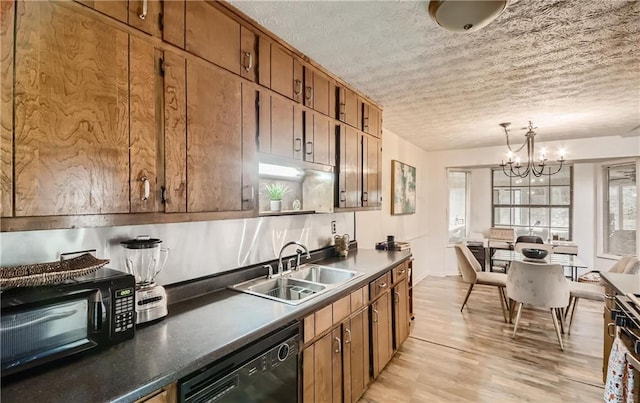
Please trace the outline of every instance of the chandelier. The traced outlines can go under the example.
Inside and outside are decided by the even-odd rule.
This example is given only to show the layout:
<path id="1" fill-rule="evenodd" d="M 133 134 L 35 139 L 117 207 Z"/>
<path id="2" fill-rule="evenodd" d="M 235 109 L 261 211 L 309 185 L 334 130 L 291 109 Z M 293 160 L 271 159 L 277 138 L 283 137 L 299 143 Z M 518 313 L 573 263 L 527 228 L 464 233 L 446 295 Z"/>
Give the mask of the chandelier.
<path id="1" fill-rule="evenodd" d="M 503 129 L 505 134 L 507 146 L 509 151 L 507 157 L 507 161 L 502 161 L 500 165 L 503 169 L 504 174 L 509 177 L 515 177 L 526 178 L 530 173 L 537 177 L 545 175 L 550 176 L 558 173 L 562 168 L 564 161 L 564 153 L 561 151 L 559 159 L 556 161 L 560 164 L 556 168 L 546 165 L 548 160 L 546 156 L 546 151 L 542 149 L 539 160 L 534 158 L 534 140 L 536 133 L 532 130 L 536 129 L 529 120 L 529 126 L 522 129 L 527 130 L 525 137 L 525 141 L 515 152 L 511 147 L 509 139 L 509 134 L 507 129 L 511 123 L 499 123 Z M 527 160 L 525 164 L 521 162 L 520 158 L 515 156 L 518 153 L 527 145 Z"/>

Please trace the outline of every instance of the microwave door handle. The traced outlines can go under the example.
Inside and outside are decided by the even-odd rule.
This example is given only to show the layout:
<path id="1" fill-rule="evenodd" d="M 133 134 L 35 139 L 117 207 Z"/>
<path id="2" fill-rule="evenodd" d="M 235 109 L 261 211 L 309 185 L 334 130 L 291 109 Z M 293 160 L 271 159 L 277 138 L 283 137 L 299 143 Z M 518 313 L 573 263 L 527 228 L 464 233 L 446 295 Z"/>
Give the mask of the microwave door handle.
<path id="1" fill-rule="evenodd" d="M 102 325 L 102 296 L 100 290 L 98 290 L 93 294 L 92 299 L 93 308 L 92 311 L 92 317 L 91 324 L 93 332 L 100 332 Z"/>

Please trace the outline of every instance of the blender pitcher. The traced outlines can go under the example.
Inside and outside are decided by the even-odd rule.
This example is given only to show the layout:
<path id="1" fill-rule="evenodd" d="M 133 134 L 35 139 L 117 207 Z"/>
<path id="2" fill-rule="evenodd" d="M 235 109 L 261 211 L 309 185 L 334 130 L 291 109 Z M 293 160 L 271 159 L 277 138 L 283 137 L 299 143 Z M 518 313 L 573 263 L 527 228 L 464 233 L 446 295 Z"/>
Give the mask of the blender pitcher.
<path id="1" fill-rule="evenodd" d="M 140 236 L 120 243 L 124 248 L 124 260 L 126 272 L 135 276 L 137 285 L 142 286 L 152 284 L 158 273 L 163 269 L 168 257 L 169 249 L 160 247 L 162 240 L 146 236 Z"/>

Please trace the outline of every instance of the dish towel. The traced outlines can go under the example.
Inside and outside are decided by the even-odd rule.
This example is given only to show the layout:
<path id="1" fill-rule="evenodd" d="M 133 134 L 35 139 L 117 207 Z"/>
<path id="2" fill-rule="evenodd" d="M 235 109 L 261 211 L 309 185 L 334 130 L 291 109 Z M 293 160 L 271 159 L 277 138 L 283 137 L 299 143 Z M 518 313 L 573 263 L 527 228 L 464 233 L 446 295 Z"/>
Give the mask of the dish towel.
<path id="1" fill-rule="evenodd" d="M 629 403 L 634 403 L 634 398 L 633 394 L 634 386 L 634 368 L 627 362 L 626 357 L 629 351 L 620 338 L 615 338 L 609 358 L 607 372 L 606 382 L 604 392 L 604 402 Z"/>

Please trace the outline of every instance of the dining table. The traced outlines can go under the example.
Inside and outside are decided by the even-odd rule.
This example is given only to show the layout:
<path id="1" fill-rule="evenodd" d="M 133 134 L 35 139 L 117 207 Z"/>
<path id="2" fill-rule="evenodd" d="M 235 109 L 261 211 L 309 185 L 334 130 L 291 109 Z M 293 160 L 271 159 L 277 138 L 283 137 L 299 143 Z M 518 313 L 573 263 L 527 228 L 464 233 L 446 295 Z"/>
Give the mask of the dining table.
<path id="1" fill-rule="evenodd" d="M 541 259 L 532 259 L 525 256 L 521 253 L 514 250 L 500 249 L 496 249 L 491 259 L 493 260 L 508 261 L 520 261 L 536 263 L 558 264 L 571 271 L 571 281 L 578 281 L 578 269 L 583 268 L 583 269 L 588 267 L 583 261 L 579 259 L 577 255 L 561 254 L 556 254 L 552 253 Z"/>

